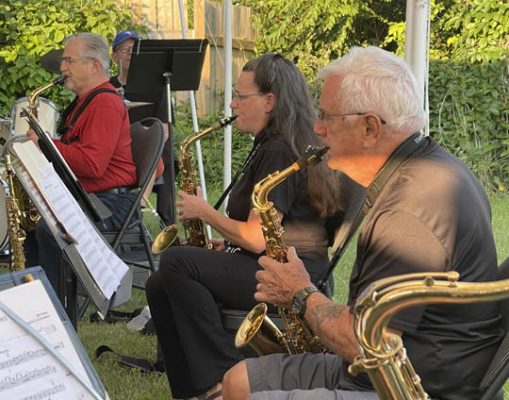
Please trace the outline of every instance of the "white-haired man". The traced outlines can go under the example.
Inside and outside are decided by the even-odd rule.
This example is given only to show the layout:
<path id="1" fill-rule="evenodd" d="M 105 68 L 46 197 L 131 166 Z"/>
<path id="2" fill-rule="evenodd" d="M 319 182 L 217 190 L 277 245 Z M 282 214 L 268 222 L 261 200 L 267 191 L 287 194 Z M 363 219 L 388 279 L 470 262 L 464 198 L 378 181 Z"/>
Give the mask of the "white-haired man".
<path id="1" fill-rule="evenodd" d="M 352 308 L 363 289 L 378 279 L 410 272 L 443 271 L 457 270 L 462 281 L 488 281 L 497 279 L 497 260 L 492 232 L 489 202 L 479 182 L 462 162 L 451 155 L 430 138 L 423 138 L 418 132 L 426 123 L 417 85 L 407 65 L 393 54 L 374 47 L 354 48 L 346 55 L 322 69 L 318 76 L 324 80 L 315 131 L 329 148 L 327 161 L 330 168 L 342 171 L 369 190 L 389 166 L 396 166 L 395 172 L 386 180 L 364 220 L 358 240 L 356 258 L 350 277 L 349 295 L 347 305 L 336 304 L 315 290 L 294 250 L 290 249 L 287 263 L 279 263 L 266 257 L 259 259 L 263 270 L 257 272 L 257 300 L 292 308 L 301 315 L 319 337 L 335 354 L 272 355 L 243 361 L 228 371 L 223 382 L 224 399 L 347 399 L 378 399 L 366 375 L 353 377 L 346 369 L 358 353 L 358 347 L 352 324 Z M 475 399 L 480 397 L 479 384 L 503 334 L 497 302 L 467 305 L 436 305 L 413 308 L 397 314 L 388 327 L 401 335 L 410 359 L 421 378 L 425 389 L 432 398 L 451 399 Z"/>

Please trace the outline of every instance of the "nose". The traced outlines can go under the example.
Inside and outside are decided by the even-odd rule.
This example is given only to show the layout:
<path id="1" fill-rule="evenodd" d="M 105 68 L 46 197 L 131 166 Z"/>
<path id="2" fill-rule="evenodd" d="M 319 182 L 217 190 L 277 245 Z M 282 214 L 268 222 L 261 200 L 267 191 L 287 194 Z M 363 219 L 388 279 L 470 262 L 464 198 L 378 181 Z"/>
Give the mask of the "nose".
<path id="1" fill-rule="evenodd" d="M 320 120 L 316 120 L 314 124 L 313 131 L 314 129 L 315 134 L 322 137 L 326 135 L 326 128 L 321 122 L 320 124 Z"/>
<path id="2" fill-rule="evenodd" d="M 235 109 L 239 106 L 238 105 L 236 97 L 233 97 L 230 103 L 230 107 L 231 109 Z"/>

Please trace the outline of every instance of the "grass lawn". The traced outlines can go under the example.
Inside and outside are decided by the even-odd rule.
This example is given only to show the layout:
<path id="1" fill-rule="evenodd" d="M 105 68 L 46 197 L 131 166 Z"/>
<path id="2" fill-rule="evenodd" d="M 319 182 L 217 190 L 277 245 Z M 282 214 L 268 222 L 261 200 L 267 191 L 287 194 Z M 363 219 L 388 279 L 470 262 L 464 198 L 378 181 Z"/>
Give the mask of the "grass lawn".
<path id="1" fill-rule="evenodd" d="M 113 357 L 107 354 L 102 355 L 97 361 L 94 357 L 94 351 L 100 344 L 108 345 L 114 350 L 131 356 L 156 360 L 156 341 L 154 337 L 143 335 L 129 331 L 124 324 L 96 324 L 88 322 L 86 317 L 79 325 L 78 332 L 87 351 L 112 400 L 159 400 L 171 398 L 165 375 L 154 373 L 146 374 L 121 366 L 115 362 Z M 494 231 L 498 252 L 499 262 L 509 256 L 509 197 L 505 195 L 497 195 L 491 197 Z M 354 255 L 354 246 L 350 246 L 335 272 L 335 280 L 336 288 L 334 298 L 337 302 L 344 302 L 346 297 L 348 278 Z M 133 294 L 133 299 L 122 308 L 131 311 L 146 304 L 144 292 L 136 289 Z M 509 388 L 506 384 L 506 394 L 505 398 L 509 398 Z"/>

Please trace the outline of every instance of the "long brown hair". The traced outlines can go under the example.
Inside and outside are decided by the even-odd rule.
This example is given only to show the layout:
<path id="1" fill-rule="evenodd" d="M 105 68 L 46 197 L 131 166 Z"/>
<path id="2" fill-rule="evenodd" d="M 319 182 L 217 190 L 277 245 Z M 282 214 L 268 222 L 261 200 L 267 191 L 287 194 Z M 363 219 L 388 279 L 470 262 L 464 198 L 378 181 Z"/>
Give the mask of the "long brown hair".
<path id="1" fill-rule="evenodd" d="M 267 125 L 265 129 L 269 135 L 283 137 L 298 158 L 309 145 L 323 146 L 322 140 L 313 132 L 315 114 L 308 86 L 302 74 L 293 63 L 280 54 L 267 53 L 260 56 L 244 65 L 243 72 L 254 72 L 254 81 L 261 93 L 273 93 L 276 98 L 276 104 L 272 111 Z M 339 179 L 337 174 L 331 170 L 323 162 L 316 166 L 307 170 L 307 191 L 310 203 L 322 216 L 332 215 L 340 211 Z"/>

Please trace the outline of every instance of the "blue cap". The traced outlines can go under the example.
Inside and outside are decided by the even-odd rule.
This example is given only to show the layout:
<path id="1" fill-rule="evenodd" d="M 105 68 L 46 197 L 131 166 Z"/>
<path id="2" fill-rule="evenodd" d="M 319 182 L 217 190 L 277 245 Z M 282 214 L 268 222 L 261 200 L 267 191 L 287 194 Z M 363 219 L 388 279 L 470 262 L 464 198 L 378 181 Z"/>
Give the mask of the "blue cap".
<path id="1" fill-rule="evenodd" d="M 112 45 L 112 49 L 115 50 L 115 48 L 119 46 L 120 44 L 129 39 L 134 39 L 138 40 L 139 36 L 136 32 L 127 30 L 128 31 L 123 31 L 118 33 L 115 38 Z"/>

